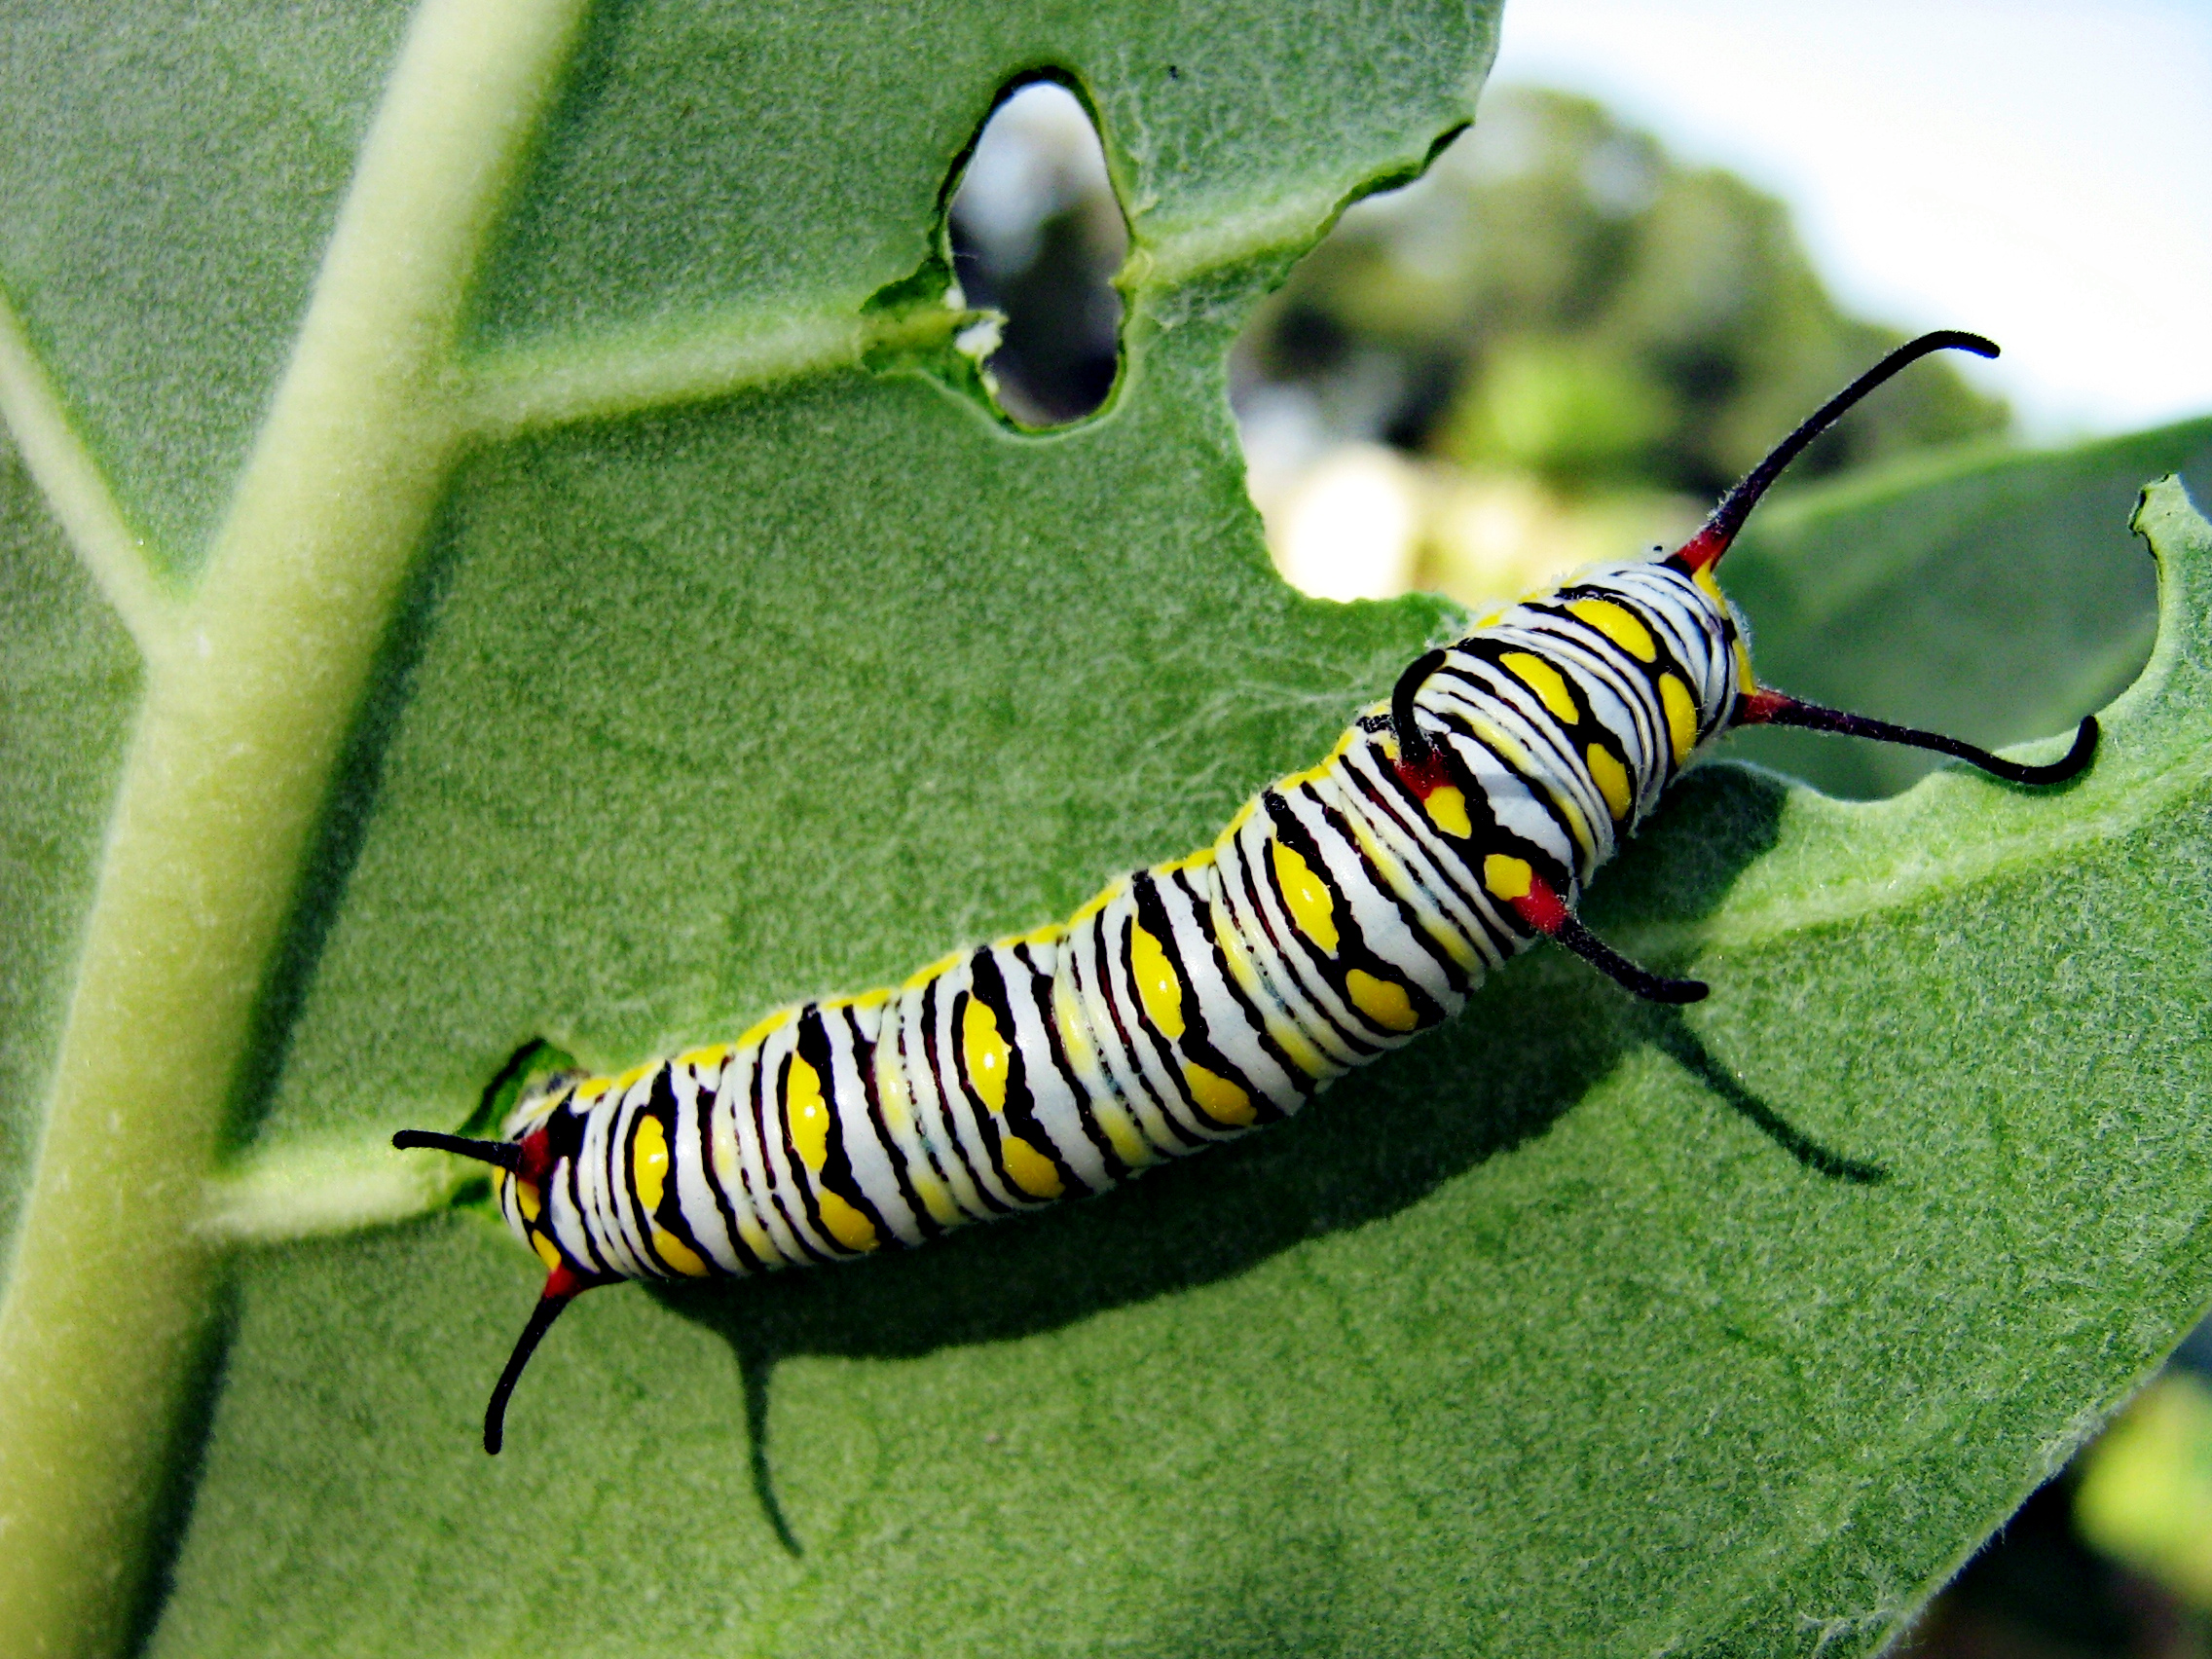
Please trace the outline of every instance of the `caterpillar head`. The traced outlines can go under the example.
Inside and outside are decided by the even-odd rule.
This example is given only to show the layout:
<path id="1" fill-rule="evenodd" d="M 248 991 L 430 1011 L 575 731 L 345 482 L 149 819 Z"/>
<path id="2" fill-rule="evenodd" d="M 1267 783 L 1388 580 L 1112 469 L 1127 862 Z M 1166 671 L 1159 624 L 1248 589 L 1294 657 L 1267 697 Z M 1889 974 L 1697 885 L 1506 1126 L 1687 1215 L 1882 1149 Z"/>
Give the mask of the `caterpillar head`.
<path id="1" fill-rule="evenodd" d="M 544 1289 L 489 1400 L 484 1426 L 485 1451 L 497 1455 L 503 1440 L 503 1412 L 524 1368 L 553 1320 L 577 1294 L 610 1280 L 566 1251 L 556 1233 L 549 1191 L 560 1170 L 580 1148 L 582 1120 L 573 1103 L 581 1073 L 559 1071 L 528 1082 L 532 1061 L 541 1060 L 547 1046 L 535 1042 L 517 1052 L 488 1088 L 479 1115 L 491 1115 L 502 1101 L 514 1101 L 501 1125 L 502 1139 L 487 1140 L 422 1130 L 402 1130 L 391 1138 L 396 1149 L 424 1148 L 456 1154 L 492 1166 L 496 1199 L 510 1229 L 537 1255 L 548 1271 Z"/>
<path id="2" fill-rule="evenodd" d="M 1694 579 L 1735 630 L 1741 685 L 1729 724 L 1740 725 L 1775 724 L 1872 739 L 1923 749 L 1960 759 L 2005 781 L 2036 788 L 2065 782 L 2088 766 L 2099 739 L 2094 716 L 2082 720 L 2070 751 L 2057 760 L 2036 766 L 2010 761 L 1957 739 L 1817 705 L 1756 685 L 1743 643 L 1744 631 L 1714 578 L 1714 571 L 1761 496 L 1804 448 L 1861 399 L 1910 363 L 1940 350 L 1960 350 L 1991 359 L 2000 349 L 1984 337 L 1961 331 L 1938 329 L 1898 348 L 1809 417 L 1721 499 L 1699 532 L 1665 563 Z"/>
<path id="3" fill-rule="evenodd" d="M 502 1124 L 501 1147 L 514 1149 L 514 1159 L 497 1163 L 494 1176 L 495 1198 L 512 1233 L 542 1261 L 551 1275 L 589 1274 L 588 1266 L 573 1261 L 558 1240 L 547 1193 L 559 1167 L 573 1157 L 580 1144 L 582 1124 L 572 1104 L 580 1073 L 558 1073 L 527 1088 Z"/>

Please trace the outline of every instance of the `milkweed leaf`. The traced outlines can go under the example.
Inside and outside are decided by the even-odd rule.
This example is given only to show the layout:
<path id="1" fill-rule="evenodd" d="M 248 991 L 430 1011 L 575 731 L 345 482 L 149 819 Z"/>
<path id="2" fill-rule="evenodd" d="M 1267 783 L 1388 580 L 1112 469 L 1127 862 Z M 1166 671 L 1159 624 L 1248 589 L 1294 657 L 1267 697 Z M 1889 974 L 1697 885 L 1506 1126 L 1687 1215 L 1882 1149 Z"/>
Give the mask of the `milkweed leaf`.
<path id="1" fill-rule="evenodd" d="M 2139 1379 L 2212 1294 L 2200 1003 L 2212 538 L 2170 484 L 2141 513 L 2165 580 L 2160 641 L 2087 778 L 2043 796 L 1947 772 L 1882 805 L 1843 805 L 1741 767 L 1702 770 L 1601 887 L 1596 920 L 1639 958 L 1714 982 L 1708 1004 L 1656 1018 L 1554 951 L 1516 964 L 1461 1020 L 1267 1135 L 1063 1211 L 858 1267 L 680 1295 L 621 1287 L 580 1301 L 524 1382 L 497 1462 L 477 1451 L 476 1417 L 539 1276 L 450 1170 L 386 1149 L 399 1125 L 461 1126 L 505 1056 L 533 1036 L 600 1065 L 727 1033 L 783 999 L 889 979 L 951 945 L 1061 914 L 1112 870 L 1199 843 L 1256 784 L 1309 758 L 1451 618 L 1432 601 L 1339 608 L 1293 596 L 1268 571 L 1224 398 L 1226 350 L 1253 303 L 1352 195 L 1409 172 L 1469 112 L 1495 26 L 1489 8 L 912 7 L 901 13 L 429 0 L 418 9 L 61 8 L 0 24 L 0 397 L 15 446 L 0 473 L 6 589 L 0 1198 L 11 1252 L 0 1336 L 0 1624 L 47 1653 L 563 1652 L 1865 1651 Z M 1122 381 L 1101 415 L 1046 437 L 1010 432 L 978 394 L 932 273 L 951 170 L 1004 86 L 1041 68 L 1069 77 L 1096 116 L 1132 232 Z"/>

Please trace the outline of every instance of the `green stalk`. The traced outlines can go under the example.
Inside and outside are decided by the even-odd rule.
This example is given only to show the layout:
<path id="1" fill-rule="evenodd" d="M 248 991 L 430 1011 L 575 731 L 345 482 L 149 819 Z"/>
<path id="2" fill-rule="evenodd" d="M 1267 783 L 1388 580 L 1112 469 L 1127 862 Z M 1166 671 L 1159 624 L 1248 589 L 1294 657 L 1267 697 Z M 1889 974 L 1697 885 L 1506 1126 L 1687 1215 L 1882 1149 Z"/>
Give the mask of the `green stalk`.
<path id="1" fill-rule="evenodd" d="M 139 1589 L 151 1512 L 212 1310 L 220 1261 L 195 1231 L 255 999 L 295 898 L 300 869 L 379 643 L 459 447 L 449 366 L 461 309 L 485 244 L 574 40 L 582 0 L 426 0 L 414 20 L 337 224 L 300 337 L 200 586 L 149 671 L 86 936 L 0 1332 L 0 1623 L 14 1653 L 93 1656 L 118 1648 Z"/>

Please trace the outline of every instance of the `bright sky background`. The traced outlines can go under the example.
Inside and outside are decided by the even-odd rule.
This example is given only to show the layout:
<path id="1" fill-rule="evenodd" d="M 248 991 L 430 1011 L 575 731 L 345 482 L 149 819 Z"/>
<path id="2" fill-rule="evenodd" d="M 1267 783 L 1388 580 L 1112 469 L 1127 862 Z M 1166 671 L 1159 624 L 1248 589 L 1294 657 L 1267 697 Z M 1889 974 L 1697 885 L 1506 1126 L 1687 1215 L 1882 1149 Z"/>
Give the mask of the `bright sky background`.
<path id="1" fill-rule="evenodd" d="M 1955 361 L 2013 401 L 2031 439 L 2122 431 L 2212 411 L 2212 0 L 1507 0 L 1495 81 L 1551 85 L 1595 94 L 1690 162 L 1725 165 L 1789 203 L 1818 266 L 1848 309 L 1906 327 L 1960 326 L 1991 335 L 2006 352 L 1994 365 Z"/>

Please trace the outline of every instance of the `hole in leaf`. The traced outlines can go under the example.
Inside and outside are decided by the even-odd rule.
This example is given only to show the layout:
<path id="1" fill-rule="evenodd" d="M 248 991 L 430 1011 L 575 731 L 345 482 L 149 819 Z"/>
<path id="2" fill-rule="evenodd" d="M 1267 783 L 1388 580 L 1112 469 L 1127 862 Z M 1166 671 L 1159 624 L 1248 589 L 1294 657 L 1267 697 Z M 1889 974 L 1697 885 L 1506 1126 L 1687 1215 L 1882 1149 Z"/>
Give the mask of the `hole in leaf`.
<path id="1" fill-rule="evenodd" d="M 1004 314 L 998 347 L 984 361 L 1002 410 L 1025 426 L 1058 426 L 1088 416 L 1104 402 L 1118 375 L 1121 300 L 1111 284 L 1128 250 L 1127 228 L 1110 181 L 1099 136 L 1086 109 L 1064 86 L 1034 81 L 1004 97 L 985 124 L 950 206 L 949 231 L 954 274 L 969 304 Z"/>

